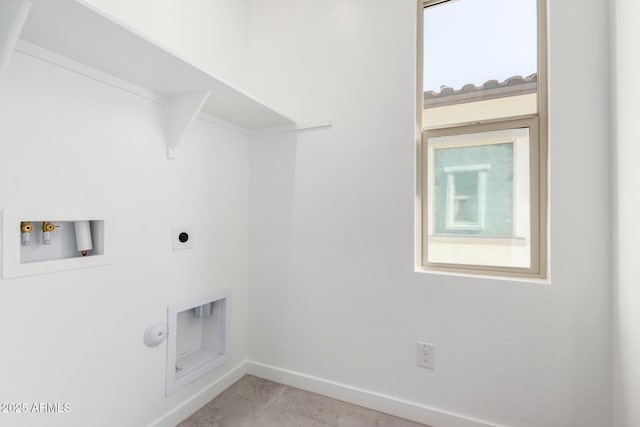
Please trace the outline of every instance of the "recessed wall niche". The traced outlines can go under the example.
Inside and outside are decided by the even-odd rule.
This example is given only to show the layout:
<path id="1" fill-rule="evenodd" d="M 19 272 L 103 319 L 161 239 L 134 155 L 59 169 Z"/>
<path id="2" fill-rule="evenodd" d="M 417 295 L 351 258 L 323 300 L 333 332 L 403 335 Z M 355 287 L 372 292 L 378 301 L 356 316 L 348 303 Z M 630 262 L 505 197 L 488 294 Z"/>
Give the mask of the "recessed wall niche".
<path id="1" fill-rule="evenodd" d="M 3 263 L 2 278 L 9 278 L 48 273 L 59 271 L 103 265 L 111 262 L 107 254 L 106 240 L 107 230 L 107 221 L 99 215 L 75 212 L 3 210 Z"/>
<path id="2" fill-rule="evenodd" d="M 194 381 L 228 361 L 228 312 L 230 293 L 229 289 L 221 292 L 174 305 L 168 306 L 168 334 L 166 384 L 166 396 Z"/>
<path id="3" fill-rule="evenodd" d="M 103 244 L 102 237 L 104 233 L 104 220 L 99 220 L 85 221 L 21 221 L 21 224 L 27 222 L 31 225 L 32 229 L 30 233 L 28 245 L 22 244 L 22 235 L 20 249 L 20 264 L 90 256 L 103 255 Z M 82 243 L 79 248 L 78 242 Z"/>

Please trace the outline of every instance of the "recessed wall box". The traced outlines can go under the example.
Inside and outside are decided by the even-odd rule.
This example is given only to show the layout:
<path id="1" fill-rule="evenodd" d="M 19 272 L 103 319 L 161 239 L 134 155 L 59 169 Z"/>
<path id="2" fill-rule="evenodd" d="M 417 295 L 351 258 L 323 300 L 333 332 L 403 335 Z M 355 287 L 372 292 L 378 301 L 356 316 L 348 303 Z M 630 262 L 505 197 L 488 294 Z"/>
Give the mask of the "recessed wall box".
<path id="1" fill-rule="evenodd" d="M 229 360 L 228 347 L 228 316 L 230 293 L 229 289 L 221 292 L 174 305 L 168 306 L 168 331 L 166 385 L 166 396 L 201 377 Z"/>
<path id="2" fill-rule="evenodd" d="M 2 212 L 2 245 L 3 249 L 2 264 L 2 278 L 12 278 L 109 264 L 111 260 L 107 255 L 106 238 L 107 222 L 103 216 L 94 213 L 50 210 L 44 211 L 7 209 Z M 78 232 L 74 224 L 80 222 L 85 223 L 82 240 L 92 242 L 92 247 L 82 251 L 78 250 Z M 24 245 L 25 224 L 29 225 L 29 245 Z"/>

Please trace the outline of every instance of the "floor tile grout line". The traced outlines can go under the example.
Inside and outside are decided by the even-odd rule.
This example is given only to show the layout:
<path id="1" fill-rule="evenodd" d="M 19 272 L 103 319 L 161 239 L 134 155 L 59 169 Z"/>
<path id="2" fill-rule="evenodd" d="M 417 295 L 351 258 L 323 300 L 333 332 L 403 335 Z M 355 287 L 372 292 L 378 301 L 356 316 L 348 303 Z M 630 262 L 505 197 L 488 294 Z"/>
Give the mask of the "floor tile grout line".
<path id="1" fill-rule="evenodd" d="M 268 410 L 278 398 L 280 398 L 289 387 L 288 386 L 284 386 L 267 404 L 263 410 L 261 412 L 259 416 L 263 416 L 261 415 Z"/>
<path id="2" fill-rule="evenodd" d="M 252 423 L 247 427 L 250 427 L 256 425 L 260 419 L 261 419 L 264 414 L 273 404 L 288 388 L 288 386 L 283 386 L 281 390 L 271 399 L 267 402 L 266 406 L 257 414 L 256 414 L 255 418 Z M 234 393 L 234 395 L 238 395 L 236 394 Z"/>
<path id="3" fill-rule="evenodd" d="M 284 408 L 277 408 L 278 410 L 300 417 L 305 418 L 313 422 L 318 424 L 318 427 L 339 427 L 339 424 L 335 424 L 328 422 L 319 420 L 308 415 L 296 412 L 290 409 Z M 280 393 L 270 402 L 268 406 L 262 413 L 259 418 L 261 418 L 264 413 L 265 412 L 289 389 L 300 390 L 308 393 L 317 394 L 303 389 L 289 386 L 284 386 Z M 328 399 L 333 400 L 337 400 L 330 397 L 318 394 L 318 396 Z"/>

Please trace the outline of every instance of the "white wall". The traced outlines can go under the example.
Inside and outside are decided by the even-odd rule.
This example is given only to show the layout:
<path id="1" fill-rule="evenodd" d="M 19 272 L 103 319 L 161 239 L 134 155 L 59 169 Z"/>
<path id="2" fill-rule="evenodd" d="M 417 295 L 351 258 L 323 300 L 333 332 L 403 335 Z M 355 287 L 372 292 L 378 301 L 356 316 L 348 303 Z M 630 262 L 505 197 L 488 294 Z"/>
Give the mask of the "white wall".
<path id="1" fill-rule="evenodd" d="M 610 424 L 610 204 L 608 96 L 608 2 L 576 0 L 550 2 L 551 285 L 418 273 L 413 272 L 415 65 L 415 4 L 414 0 L 343 1 L 252 0 L 251 9 L 250 69 L 255 94 L 303 120 L 333 117 L 332 130 L 260 137 L 251 147 L 250 220 L 250 359 L 277 372 L 292 371 L 496 424 L 514 426 L 605 426 Z M 415 342 L 420 340 L 436 344 L 436 370 L 430 371 L 415 367 Z"/>
<path id="2" fill-rule="evenodd" d="M 153 0 L 152 4 L 147 0 L 87 0 L 127 25 L 134 28 L 202 69 L 230 83 L 243 87 L 247 84 L 247 53 L 249 37 L 248 26 L 248 0 Z"/>
<path id="3" fill-rule="evenodd" d="M 166 160 L 161 105 L 16 52 L 0 87 L 0 123 L 2 147 L 0 154 L 0 208 L 93 210 L 104 214 L 111 232 L 107 237 L 113 259 L 113 265 L 0 281 L 0 336 L 3 372 L 0 384 L 0 402 L 70 403 L 70 414 L 0 414 L 0 424 L 16 426 L 145 426 L 202 393 L 205 403 L 216 392 L 208 387 L 246 359 L 248 227 L 248 138 L 197 119 L 177 151 L 177 160 Z M 150 320 L 166 318 L 166 306 L 227 288 L 232 288 L 230 351 L 231 359 L 225 366 L 166 398 L 164 394 L 166 343 L 150 349 L 143 344 L 143 333 Z M 171 252 L 171 225 L 193 225 L 195 233 L 195 249 Z"/>
<path id="4" fill-rule="evenodd" d="M 616 183 L 616 241 L 614 245 L 616 278 L 614 290 L 613 369 L 614 427 L 630 427 L 640 425 L 640 340 L 637 327 L 640 323 L 640 289 L 638 285 L 640 274 L 637 245 L 640 240 L 640 228 L 638 221 L 640 210 L 640 194 L 638 187 L 640 176 L 637 165 L 640 152 L 638 141 L 637 123 L 640 112 L 640 90 L 636 84 L 640 71 L 640 62 L 637 51 L 640 35 L 637 20 L 640 15 L 640 4 L 634 0 L 615 0 L 613 17 L 615 24 L 612 32 L 615 43 L 614 71 L 613 76 L 616 101 L 614 105 L 615 117 L 616 155 L 614 165 L 614 179 Z"/>
<path id="5" fill-rule="evenodd" d="M 93 0 L 99 6 L 207 70 L 239 85 L 250 83 L 252 92 L 303 121 L 333 117 L 333 130 L 259 137 L 251 146 L 251 182 L 246 138 L 197 120 L 172 163 L 165 159 L 158 105 L 22 55 L 16 54 L 0 87 L 0 126 L 2 134 L 0 207 L 97 207 L 112 221 L 112 266 L 0 281 L 0 320 L 5 327 L 0 333 L 5 371 L 0 389 L 0 402 L 71 402 L 71 415 L 1 415 L 13 425 L 145 425 L 182 404 L 245 359 L 246 313 L 250 310 L 250 358 L 256 362 L 380 393 L 444 411 L 508 426 L 602 426 L 610 424 L 610 233 L 608 115 L 607 68 L 607 2 L 570 0 L 551 2 L 551 285 L 413 273 L 415 9 L 413 0 L 331 0 L 323 2 L 284 0 L 161 2 Z M 163 316 L 167 304 L 226 287 L 234 289 L 230 364 L 170 397 L 164 398 L 164 348 L 148 349 L 141 342 L 146 321 Z M 637 372 L 638 347 L 630 332 L 634 319 L 630 301 L 632 271 L 631 235 L 620 239 L 620 337 L 617 348 L 627 356 L 617 364 L 618 426 L 638 424 L 632 403 L 639 387 L 628 378 Z M 168 229 L 174 223 L 192 223 L 198 231 L 196 250 L 171 253 Z M 632 0 L 619 0 L 621 52 L 632 52 Z M 436 371 L 415 368 L 415 341 L 436 343 Z M 634 154 L 631 129 L 621 132 L 620 152 Z M 632 92 L 619 100 L 630 116 L 638 108 Z M 618 64 L 618 81 L 631 81 L 635 67 Z M 630 158 L 616 178 L 634 176 Z M 618 221 L 633 229 L 632 217 L 618 211 Z M 250 297 L 246 308 L 248 243 L 251 248 L 249 262 Z M 90 163 L 75 168 L 76 159 L 90 159 Z"/>

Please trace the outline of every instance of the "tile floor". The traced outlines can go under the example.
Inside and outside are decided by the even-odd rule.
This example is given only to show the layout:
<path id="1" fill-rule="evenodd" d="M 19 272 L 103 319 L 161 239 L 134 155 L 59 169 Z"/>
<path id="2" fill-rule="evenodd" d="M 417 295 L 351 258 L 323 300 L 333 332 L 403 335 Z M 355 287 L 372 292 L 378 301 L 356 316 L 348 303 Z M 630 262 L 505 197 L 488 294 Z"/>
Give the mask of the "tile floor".
<path id="1" fill-rule="evenodd" d="M 280 384 L 249 375 L 245 376 L 183 422 L 177 427 L 429 427 L 424 425 L 305 391 Z"/>

